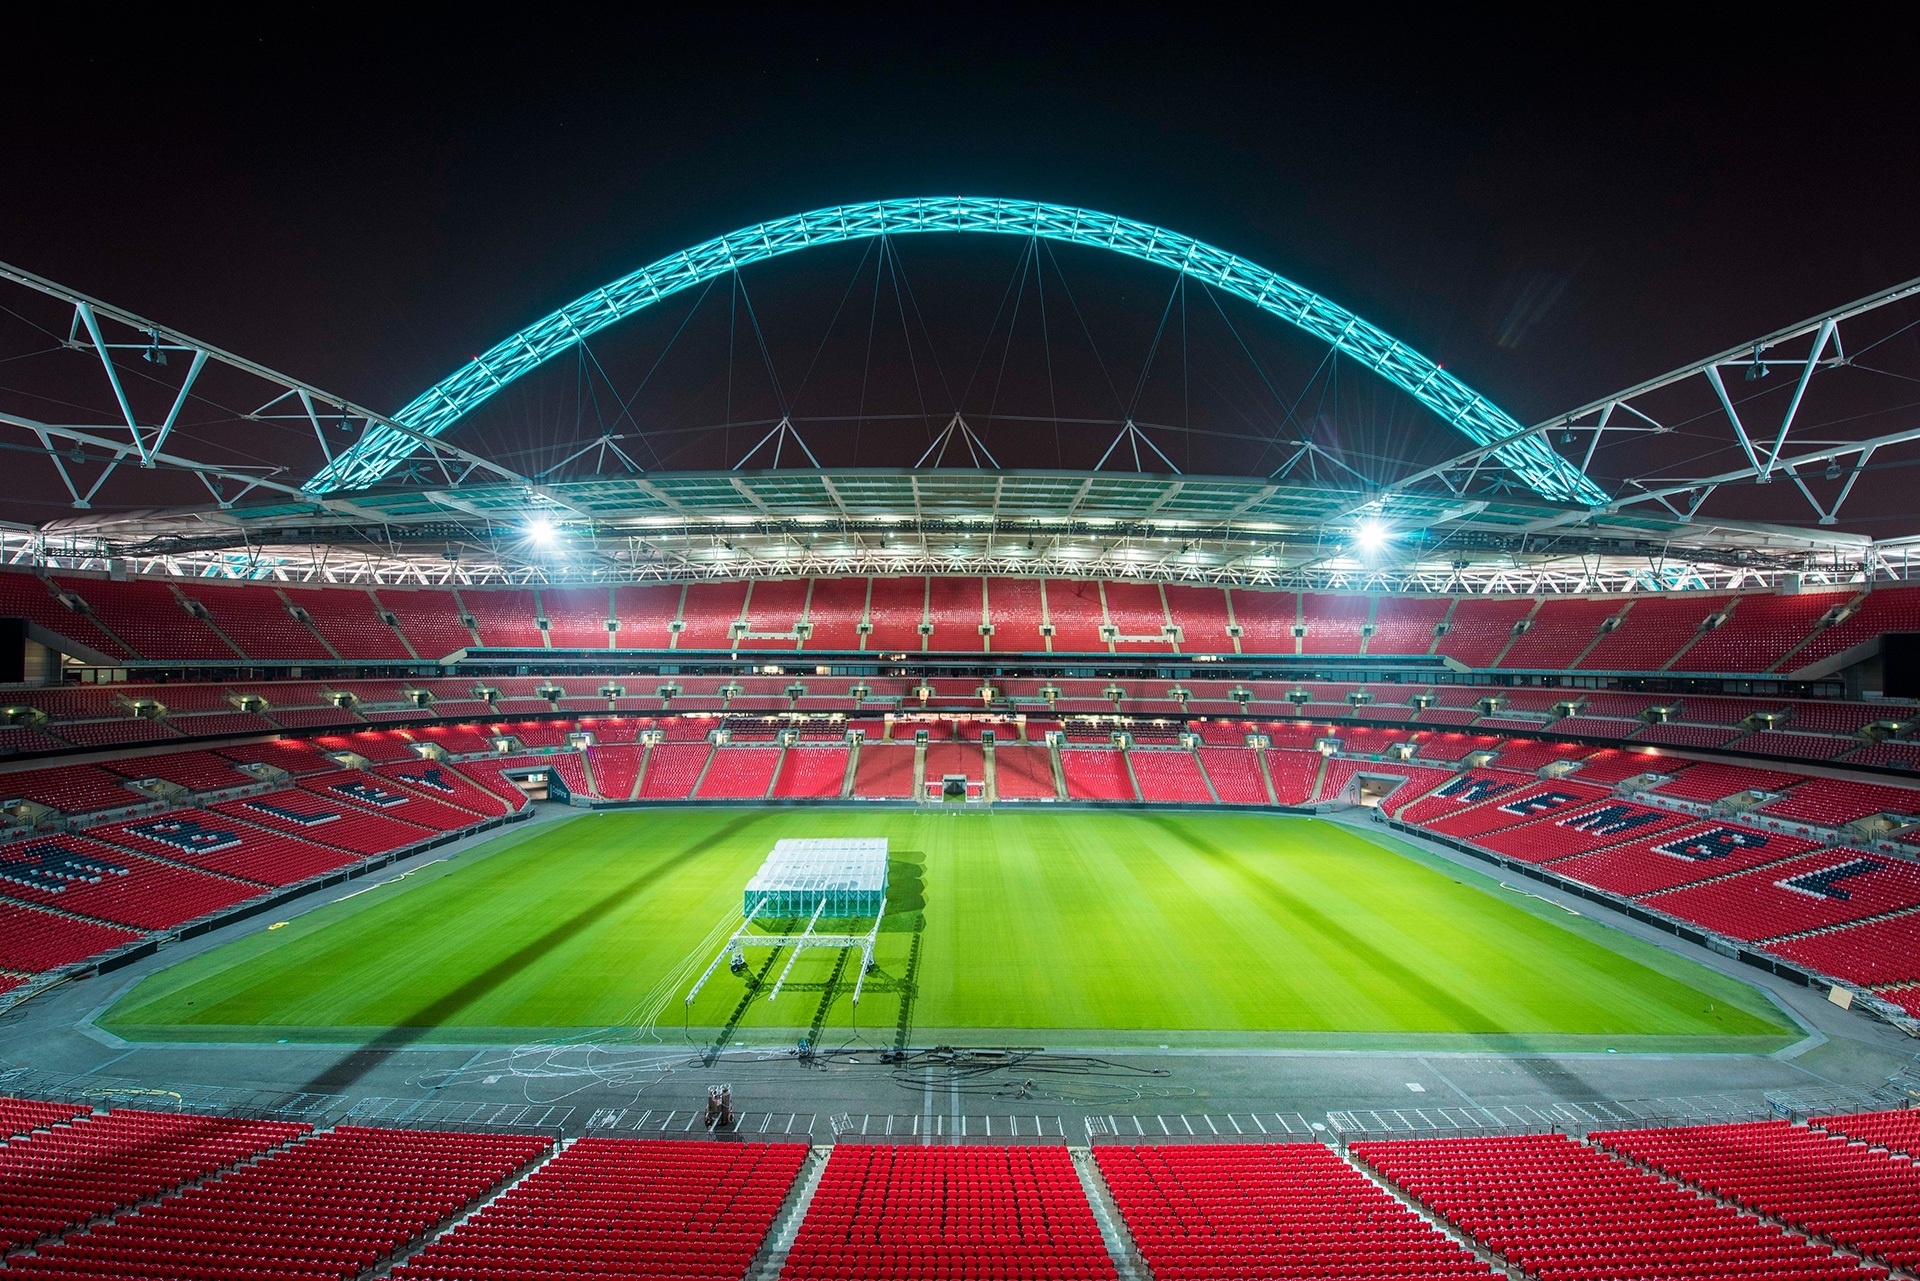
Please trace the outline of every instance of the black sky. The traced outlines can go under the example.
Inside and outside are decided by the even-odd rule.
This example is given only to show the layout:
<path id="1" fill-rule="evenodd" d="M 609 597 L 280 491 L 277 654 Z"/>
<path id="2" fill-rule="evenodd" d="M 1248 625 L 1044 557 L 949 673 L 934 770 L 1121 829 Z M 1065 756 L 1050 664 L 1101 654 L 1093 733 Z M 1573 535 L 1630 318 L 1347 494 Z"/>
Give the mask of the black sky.
<path id="1" fill-rule="evenodd" d="M 1261 25 L 1191 19 L 1177 10 L 974 17 L 959 9 L 765 21 L 719 13 L 617 20 L 563 8 L 388 18 L 298 5 L 246 17 L 14 18 L 6 109 L 0 112 L 0 256 L 379 407 L 394 408 L 478 350 L 578 293 L 666 252 L 760 219 L 847 200 L 913 194 L 1000 194 L 1087 205 L 1183 230 L 1294 277 L 1405 338 L 1528 421 L 1920 272 L 1920 126 L 1910 66 L 1911 33 L 1835 12 L 1730 14 L 1710 22 L 1587 10 L 1570 22 L 1518 27 L 1504 11 L 1409 20 L 1372 9 L 1345 20 L 1283 14 Z"/>

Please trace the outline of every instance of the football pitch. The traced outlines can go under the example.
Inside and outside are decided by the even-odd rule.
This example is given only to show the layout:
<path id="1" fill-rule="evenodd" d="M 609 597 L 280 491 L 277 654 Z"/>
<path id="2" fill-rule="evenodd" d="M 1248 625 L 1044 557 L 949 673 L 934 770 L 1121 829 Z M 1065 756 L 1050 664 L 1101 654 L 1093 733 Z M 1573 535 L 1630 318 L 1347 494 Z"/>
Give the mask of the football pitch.
<path id="1" fill-rule="evenodd" d="M 637 1037 L 701 1044 L 918 1044 L 1251 1047 L 1767 1050 L 1795 1039 L 1787 1020 L 1755 989 L 1393 839 L 1320 820 L 1233 813 L 759 808 L 597 812 L 500 836 L 491 852 L 427 864 L 148 976 L 101 1018 L 104 1028 L 136 1040 L 518 1043 L 554 1036 Z M 804 951 L 776 1000 L 766 999 L 790 957 L 783 949 L 749 948 L 745 975 L 720 965 L 690 1006 L 683 998 L 738 921 L 743 886 L 779 837 L 884 836 L 890 840 L 888 908 L 859 1006 L 853 1006 L 858 951 Z"/>

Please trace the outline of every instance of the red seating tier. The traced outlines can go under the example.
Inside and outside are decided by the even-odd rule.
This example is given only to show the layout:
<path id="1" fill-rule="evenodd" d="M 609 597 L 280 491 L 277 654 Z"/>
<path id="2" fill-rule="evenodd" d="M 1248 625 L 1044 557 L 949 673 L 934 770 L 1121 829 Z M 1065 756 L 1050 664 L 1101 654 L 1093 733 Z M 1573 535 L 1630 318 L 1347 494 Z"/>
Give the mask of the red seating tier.
<path id="1" fill-rule="evenodd" d="M 653 746 L 639 793 L 639 800 L 684 800 L 689 798 L 714 748 L 704 742 L 667 742 Z"/>
<path id="2" fill-rule="evenodd" d="M 1729 621 L 1699 638 L 1672 666 L 1675 671 L 1714 673 L 1756 673 L 1770 670 L 1789 650 L 1807 636 L 1825 611 L 1850 599 L 1851 591 L 1783 595 L 1757 594 L 1739 596 Z"/>
<path id="3" fill-rule="evenodd" d="M 26 1246 L 48 1237 L 155 1196 L 283 1144 L 310 1129 L 305 1125 L 122 1110 L 84 1119 L 0 1148 L 0 1250 Z M 18 1256 L 7 1259 L 8 1270 L 34 1264 L 30 1257 Z"/>
<path id="4" fill-rule="evenodd" d="M 1920 1175 L 1911 1162 L 1782 1120 L 1756 1123 L 1593 1133 L 1590 1140 L 1754 1212 L 1768 1216 L 1892 1265 L 1906 1267 L 1920 1261 Z"/>
<path id="5" fill-rule="evenodd" d="M 1627 842 L 1599 852 L 1555 863 L 1553 873 L 1614 893 L 1637 897 L 1795 858 L 1819 847 L 1814 841 L 1726 822 L 1697 823 Z"/>
<path id="6" fill-rule="evenodd" d="M 1618 600 L 1564 597 L 1543 599 L 1530 620 L 1530 626 L 1510 646 L 1499 662 L 1504 668 L 1560 670 L 1571 667 L 1584 649 L 1599 637 L 1602 623 L 1620 611 L 1623 603 Z"/>
<path id="7" fill-rule="evenodd" d="M 1531 612 L 1535 603 L 1528 599 L 1496 598 L 1461 598 L 1456 601 L 1447 632 L 1436 644 L 1434 652 L 1475 668 L 1490 668 L 1512 638 L 1512 626 Z"/>
<path id="8" fill-rule="evenodd" d="M 772 793 L 775 798 L 824 798 L 839 797 L 844 779 L 850 749 L 843 746 L 807 746 L 790 749 L 785 755 Z"/>
<path id="9" fill-rule="evenodd" d="M 858 797 L 885 799 L 911 798 L 913 793 L 914 749 L 911 745 L 885 745 L 870 741 L 862 747 L 857 766 L 853 794 Z"/>
<path id="10" fill-rule="evenodd" d="M 1611 1155 L 1558 1135 L 1485 1139 L 1446 1139 L 1354 1144 L 1350 1150 L 1430 1208 L 1529 1274 L 1561 1281 L 1610 1281 L 1614 1278 L 1766 1277 L 1771 1281 L 1860 1276 L 1856 1262 L 1646 1173 Z"/>
<path id="11" fill-rule="evenodd" d="M 1881 813 L 1920 816 L 1920 789 L 1883 786 L 1833 778 L 1812 778 L 1799 783 L 1782 798 L 1768 803 L 1764 812 L 1773 817 L 1834 828 L 1861 817 Z"/>
<path id="12" fill-rule="evenodd" d="M 136 855 L 69 833 L 47 833 L 0 846 L 0 894 L 117 925 L 146 930 L 168 929 L 262 894 L 261 885 L 211 875 Z"/>
<path id="13" fill-rule="evenodd" d="M 1322 1144 L 1236 1145 L 1101 1146 L 1093 1149 L 1097 1165 L 1153 1275 L 1163 1281 L 1211 1281 L 1224 1276 L 1305 1277 L 1375 1275 L 1414 1279 L 1493 1278 L 1494 1271 L 1367 1179 Z"/>
<path id="14" fill-rule="evenodd" d="M 53 970 L 140 940 L 144 935 L 119 927 L 83 921 L 31 907 L 0 903 L 0 968 L 29 974 Z"/>
<path id="15" fill-rule="evenodd" d="M 1187 804 L 1209 804 L 1214 800 L 1193 753 L 1183 750 L 1135 750 L 1129 753 L 1142 801 Z"/>
<path id="16" fill-rule="evenodd" d="M 76 765 L 0 773 L 0 799 L 24 798 L 51 807 L 64 813 L 82 813 L 134 806 L 151 800 L 129 788 L 120 776 L 98 766 Z"/>
<path id="17" fill-rule="evenodd" d="M 626 649 L 667 649 L 674 640 L 671 624 L 680 614 L 683 588 L 678 584 L 616 585 L 613 598 L 613 613 L 620 626 L 614 637 L 614 645 Z"/>
<path id="18" fill-rule="evenodd" d="M 1116 1274 L 1064 1146 L 916 1147 L 843 1143 L 835 1146 L 781 1274 L 784 1281 L 862 1281 L 901 1277 L 1017 1277 L 1043 1281 L 1110 1281 Z"/>
<path id="19" fill-rule="evenodd" d="M 203 810 L 186 810 L 88 830 L 91 837 L 221 874 L 271 886 L 288 886 L 359 861 L 357 854 L 239 821 L 232 815 Z"/>
<path id="20" fill-rule="evenodd" d="M 362 811 L 356 807 L 294 788 L 236 801 L 223 802 L 209 807 L 212 811 L 291 835 L 312 843 L 327 845 L 365 855 L 382 854 L 418 843 L 432 835 L 429 830 L 393 817 Z"/>
<path id="21" fill-rule="evenodd" d="M 370 592 L 355 588 L 308 588 L 285 586 L 280 589 L 291 603 L 305 611 L 311 620 L 311 627 L 345 660 L 407 660 L 412 657 L 400 637 L 379 613 L 380 607 Z"/>
<path id="22" fill-rule="evenodd" d="M 761 1244 L 805 1156 L 805 1145 L 583 1138 L 449 1233 L 445 1234 L 390 1273 L 398 1281 L 516 1281 L 537 1273 L 590 1273 L 594 1276 L 732 1281 L 742 1276 Z"/>
<path id="23" fill-rule="evenodd" d="M 1128 775 L 1126 760 L 1118 749 L 1076 748 L 1060 752 L 1061 766 L 1069 797 L 1082 800 L 1127 801 L 1137 800 L 1133 784 Z"/>
<path id="24" fill-rule="evenodd" d="M 472 1202 L 550 1146 L 545 1138 L 340 1127 L 108 1223 L 8 1262 L 19 1274 L 54 1277 L 158 1275 L 208 1281 L 253 1281 L 265 1277 L 349 1277 L 358 1275 Z"/>
<path id="25" fill-rule="evenodd" d="M 699 799 L 760 799 L 766 797 L 782 752 L 778 747 L 725 746 L 717 749 L 696 794 Z"/>
<path id="26" fill-rule="evenodd" d="M 1920 980 L 1920 916 L 1910 912 L 1880 920 L 1767 945 L 1765 950 L 1824 974 L 1864 986 L 1897 983 Z"/>
<path id="27" fill-rule="evenodd" d="M 610 636 L 606 626 L 613 607 L 609 591 L 606 587 L 578 587 L 574 588 L 544 588 L 539 591 L 539 603 L 544 616 L 549 619 L 548 640 L 552 648 L 608 649 Z"/>
<path id="28" fill-rule="evenodd" d="M 1857 920 L 1920 904 L 1920 864 L 1883 855 L 1831 849 L 1707 884 L 1657 895 L 1646 900 L 1649 905 L 1738 939 L 1754 940 L 1781 936 Z"/>
<path id="29" fill-rule="evenodd" d="M 204 579 L 182 587 L 183 593 L 204 605 L 214 625 L 245 654 L 253 659 L 280 661 L 285 659 L 328 661 L 333 657 L 311 628 L 294 617 L 273 586 L 262 584 L 227 585 Z"/>

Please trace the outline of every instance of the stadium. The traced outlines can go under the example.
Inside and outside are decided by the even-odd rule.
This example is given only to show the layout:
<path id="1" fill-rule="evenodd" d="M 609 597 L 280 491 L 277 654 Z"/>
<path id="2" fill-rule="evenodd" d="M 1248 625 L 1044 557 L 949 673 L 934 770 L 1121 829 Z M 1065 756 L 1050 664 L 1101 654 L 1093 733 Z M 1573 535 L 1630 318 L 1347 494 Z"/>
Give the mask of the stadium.
<path id="1" fill-rule="evenodd" d="M 62 1277 L 755 1277 L 1906 1276 L 1920 1263 L 1920 591 L 1909 562 L 1919 532 L 1861 533 L 1855 512 L 1905 508 L 1917 281 L 1897 282 L 1531 423 L 1342 303 L 1230 249 L 1114 211 L 966 194 L 836 204 L 723 230 L 533 314 L 391 413 L 24 268 L 0 264 L 0 419 L 15 480 L 61 513 L 0 528 L 0 1271 Z"/>

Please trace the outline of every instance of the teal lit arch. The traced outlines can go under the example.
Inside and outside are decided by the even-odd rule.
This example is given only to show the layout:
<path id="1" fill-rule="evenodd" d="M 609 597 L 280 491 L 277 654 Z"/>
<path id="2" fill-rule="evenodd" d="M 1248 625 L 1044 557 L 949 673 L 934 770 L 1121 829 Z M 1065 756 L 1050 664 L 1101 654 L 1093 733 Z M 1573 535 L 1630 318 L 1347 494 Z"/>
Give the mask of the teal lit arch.
<path id="1" fill-rule="evenodd" d="M 506 385 L 590 335 L 678 292 L 746 265 L 814 246 L 878 236 L 944 232 L 1014 235 L 1098 247 L 1161 265 L 1233 294 L 1313 335 L 1402 388 L 1478 446 L 1514 438 L 1494 454 L 1515 475 L 1548 500 L 1589 507 L 1605 505 L 1607 497 L 1579 468 L 1557 455 L 1546 441 L 1425 357 L 1348 310 L 1260 266 L 1176 232 L 1102 213 L 1044 203 L 972 197 L 935 197 L 843 205 L 761 223 L 674 253 L 586 295 L 506 339 L 416 398 L 393 417 L 396 422 L 426 436 L 439 436 Z M 314 494 L 366 487 L 384 478 L 418 447 L 416 441 L 390 428 L 372 425 L 359 441 L 306 484 Z"/>

